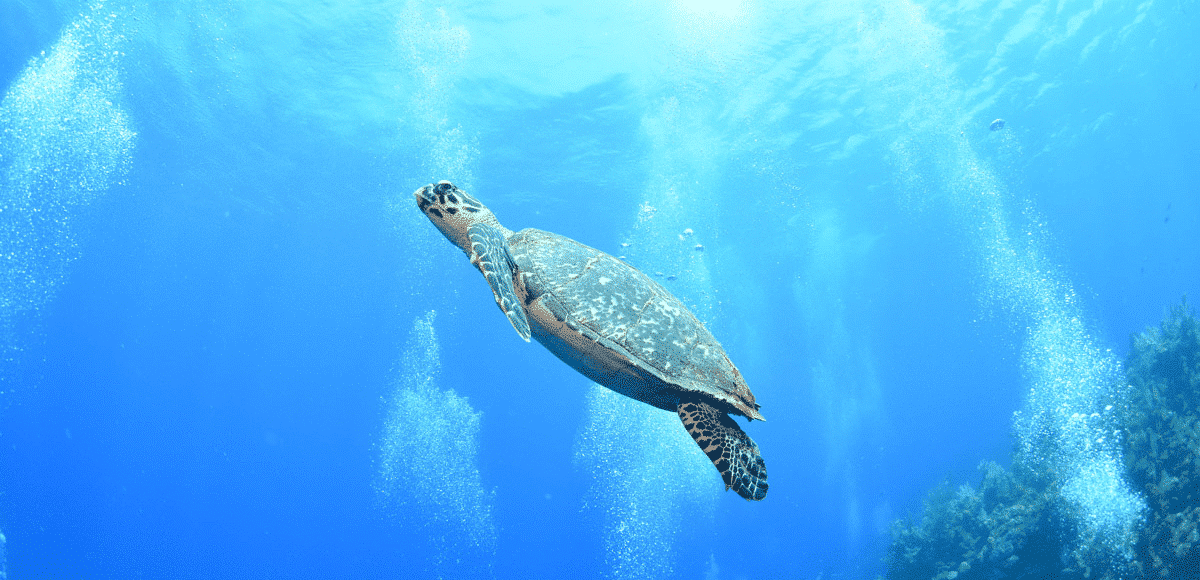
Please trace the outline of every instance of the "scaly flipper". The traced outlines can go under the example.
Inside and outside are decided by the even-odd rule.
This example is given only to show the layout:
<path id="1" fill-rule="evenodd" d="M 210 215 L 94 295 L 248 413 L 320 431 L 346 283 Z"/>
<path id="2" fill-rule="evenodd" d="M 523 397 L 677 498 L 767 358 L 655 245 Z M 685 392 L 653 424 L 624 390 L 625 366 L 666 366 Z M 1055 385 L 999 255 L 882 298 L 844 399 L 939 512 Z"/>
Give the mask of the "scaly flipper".
<path id="1" fill-rule="evenodd" d="M 481 272 L 490 285 L 498 305 L 508 318 L 513 327 L 524 340 L 529 342 L 531 334 L 527 317 L 514 289 L 513 280 L 516 267 L 505 239 L 499 230 L 487 224 L 476 224 L 467 229 L 471 247 L 471 261 Z"/>
<path id="2" fill-rule="evenodd" d="M 678 407 L 678 413 L 686 429 L 719 471 L 728 489 L 732 489 L 747 500 L 763 500 L 768 488 L 766 467 L 757 446 L 727 414 L 706 403 L 697 401 L 682 401 Z"/>

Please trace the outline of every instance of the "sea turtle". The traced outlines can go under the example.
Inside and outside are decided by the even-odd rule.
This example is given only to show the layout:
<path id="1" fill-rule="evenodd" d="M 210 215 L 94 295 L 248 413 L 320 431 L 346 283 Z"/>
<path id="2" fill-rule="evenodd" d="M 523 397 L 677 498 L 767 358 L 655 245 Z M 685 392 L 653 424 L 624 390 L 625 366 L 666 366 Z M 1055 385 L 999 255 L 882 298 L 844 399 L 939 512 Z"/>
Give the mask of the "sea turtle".
<path id="1" fill-rule="evenodd" d="M 605 253 L 560 235 L 530 228 L 515 233 L 502 226 L 492 212 L 472 196 L 445 180 L 419 188 L 414 195 L 420 209 L 450 241 L 463 250 L 488 281 L 497 303 L 523 340 L 534 338 L 564 362 L 592 380 L 619 393 L 679 415 L 684 426 L 720 473 L 727 487 L 748 500 L 763 500 L 768 488 L 766 468 L 757 446 L 728 414 L 763 420 L 753 394 L 718 342 L 675 296 L 637 269 Z"/>

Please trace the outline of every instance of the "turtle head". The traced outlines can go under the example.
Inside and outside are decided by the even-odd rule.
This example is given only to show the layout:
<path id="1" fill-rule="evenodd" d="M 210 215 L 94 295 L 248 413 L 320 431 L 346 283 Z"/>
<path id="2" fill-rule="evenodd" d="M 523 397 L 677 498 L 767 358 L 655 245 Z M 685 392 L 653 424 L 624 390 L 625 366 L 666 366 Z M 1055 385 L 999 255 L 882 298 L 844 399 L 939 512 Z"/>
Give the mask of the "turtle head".
<path id="1" fill-rule="evenodd" d="M 494 226 L 506 234 L 510 233 L 501 226 L 492 212 L 476 199 L 448 181 L 443 180 L 437 183 L 424 186 L 414 192 L 414 196 L 420 209 L 449 240 L 465 252 L 470 253 L 469 228 L 476 224 L 482 223 Z"/>

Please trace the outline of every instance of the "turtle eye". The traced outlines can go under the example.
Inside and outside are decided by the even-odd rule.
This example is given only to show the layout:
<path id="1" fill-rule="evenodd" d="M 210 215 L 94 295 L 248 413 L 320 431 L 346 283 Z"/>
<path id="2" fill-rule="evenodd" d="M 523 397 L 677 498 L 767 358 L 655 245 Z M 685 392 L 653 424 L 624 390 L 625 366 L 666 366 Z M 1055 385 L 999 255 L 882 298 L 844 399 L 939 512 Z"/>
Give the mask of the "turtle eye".
<path id="1" fill-rule="evenodd" d="M 454 190 L 454 186 L 447 182 L 442 182 L 437 184 L 435 188 L 435 192 L 439 194 L 443 194 Z"/>

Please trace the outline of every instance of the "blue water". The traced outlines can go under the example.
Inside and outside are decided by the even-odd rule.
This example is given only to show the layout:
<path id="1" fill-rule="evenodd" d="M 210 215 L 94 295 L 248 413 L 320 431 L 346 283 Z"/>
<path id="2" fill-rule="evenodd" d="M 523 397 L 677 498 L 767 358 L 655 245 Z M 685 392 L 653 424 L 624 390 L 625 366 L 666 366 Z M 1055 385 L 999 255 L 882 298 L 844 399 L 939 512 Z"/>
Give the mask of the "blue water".
<path id="1" fill-rule="evenodd" d="M 1130 339 L 1184 295 L 1200 296 L 1200 7 L 1196 2 L 814 2 L 706 0 L 581 4 L 573 2 L 7 1 L 0 10 L 0 578 L 876 578 L 894 519 L 919 512 L 925 493 L 943 479 L 974 483 L 980 460 L 1007 461 L 1014 446 L 1049 448 L 1077 474 L 1062 487 L 1118 552 L 1142 505 L 1122 480 L 1117 449 L 1077 452 L 1073 441 L 1094 435 L 1066 420 L 1107 394 Z M 607 392 L 513 332 L 476 269 L 417 211 L 412 190 L 448 178 L 486 203 L 508 228 L 545 228 L 611 253 L 656 276 L 705 322 L 747 379 L 768 421 L 742 425 L 763 451 L 772 485 L 764 502 L 750 503 L 729 492 L 673 415 Z"/>

